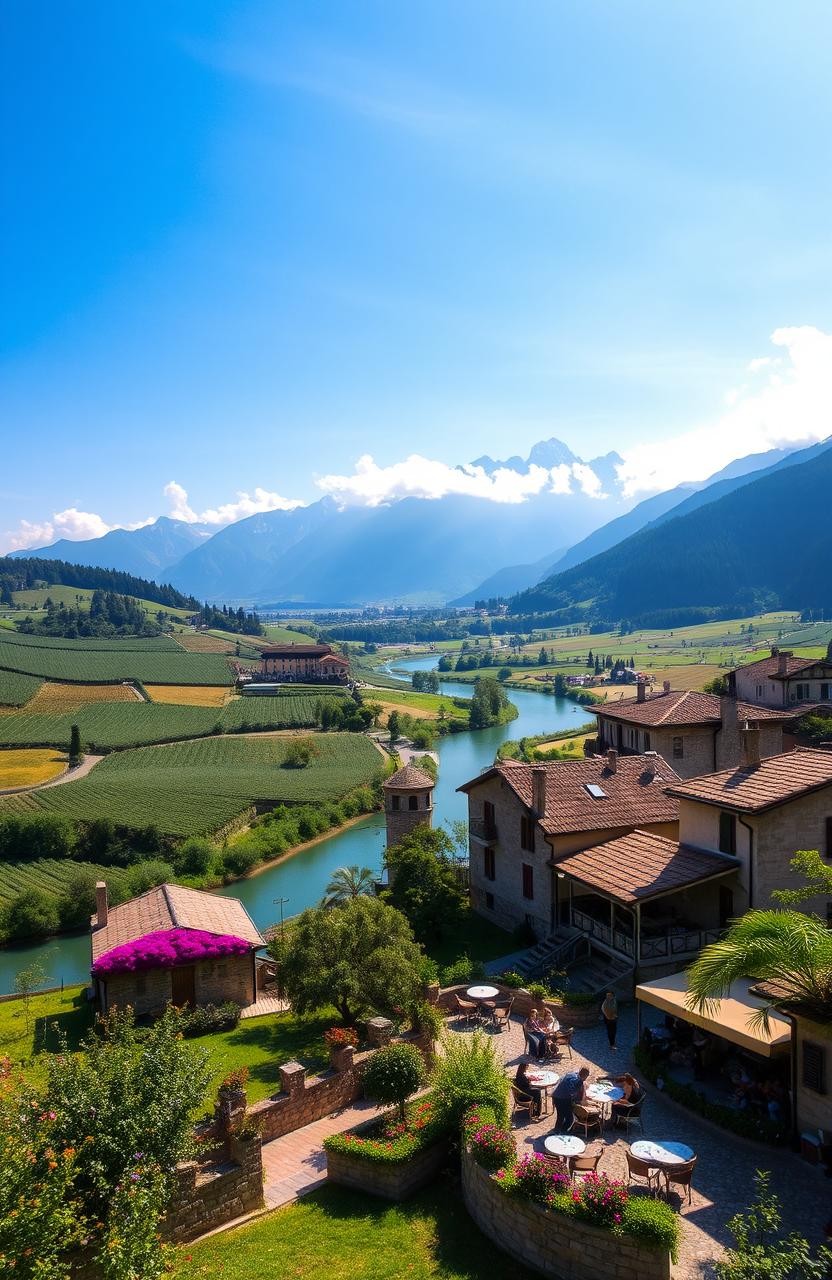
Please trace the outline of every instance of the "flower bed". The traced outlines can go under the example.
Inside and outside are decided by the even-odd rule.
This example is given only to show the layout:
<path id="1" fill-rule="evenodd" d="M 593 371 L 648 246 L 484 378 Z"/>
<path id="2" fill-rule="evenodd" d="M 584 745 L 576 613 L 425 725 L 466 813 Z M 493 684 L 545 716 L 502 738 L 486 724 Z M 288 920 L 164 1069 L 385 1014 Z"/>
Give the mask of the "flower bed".
<path id="1" fill-rule="evenodd" d="M 401 1121 L 392 1113 L 368 1124 L 359 1126 L 357 1130 L 331 1136 L 323 1142 L 326 1152 L 341 1152 L 357 1159 L 378 1163 L 394 1164 L 410 1159 L 420 1151 L 446 1135 L 447 1127 L 434 1113 L 433 1099 L 425 1098 L 408 1106 L 405 1120 Z"/>
<path id="2" fill-rule="evenodd" d="M 177 928 L 151 932 L 131 942 L 115 947 L 101 955 L 92 967 L 93 976 L 109 975 L 191 964 L 207 959 L 246 954 L 251 948 L 250 943 L 233 935 L 217 935 L 201 930 Z"/>
<path id="3" fill-rule="evenodd" d="M 548 1210 L 667 1251 L 675 1258 L 678 1241 L 678 1220 L 668 1205 L 641 1197 L 629 1197 L 626 1186 L 603 1175 L 591 1174 L 574 1186 L 544 1155 L 532 1152 L 518 1160 L 513 1155 L 500 1167 L 492 1163 L 491 1143 L 478 1141 L 477 1134 L 495 1127 L 488 1107 L 475 1107 L 466 1112 L 463 1135 L 468 1154 L 480 1167 L 493 1172 L 495 1182 L 504 1193 L 545 1206 Z"/>

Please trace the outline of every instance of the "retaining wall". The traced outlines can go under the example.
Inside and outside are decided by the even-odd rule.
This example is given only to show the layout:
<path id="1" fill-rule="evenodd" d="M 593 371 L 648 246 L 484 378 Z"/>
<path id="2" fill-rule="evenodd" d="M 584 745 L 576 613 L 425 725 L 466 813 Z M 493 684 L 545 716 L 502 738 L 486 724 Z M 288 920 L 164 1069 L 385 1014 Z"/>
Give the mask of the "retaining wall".
<path id="1" fill-rule="evenodd" d="M 468 1150 L 463 1148 L 461 1155 L 462 1192 L 467 1210 L 481 1231 L 504 1252 L 520 1263 L 553 1280 L 598 1280 L 602 1276 L 617 1280 L 671 1280 L 671 1262 L 669 1252 L 619 1236 L 509 1194 L 500 1188 L 493 1176 L 477 1164 Z"/>
<path id="2" fill-rule="evenodd" d="M 448 1139 L 442 1139 L 407 1159 L 393 1164 L 365 1159 L 339 1151 L 327 1151 L 327 1180 L 347 1186 L 374 1196 L 398 1202 L 406 1199 L 432 1182 L 447 1160 L 449 1147 Z M 362 1125 L 352 1131 L 359 1134 L 370 1126 Z"/>

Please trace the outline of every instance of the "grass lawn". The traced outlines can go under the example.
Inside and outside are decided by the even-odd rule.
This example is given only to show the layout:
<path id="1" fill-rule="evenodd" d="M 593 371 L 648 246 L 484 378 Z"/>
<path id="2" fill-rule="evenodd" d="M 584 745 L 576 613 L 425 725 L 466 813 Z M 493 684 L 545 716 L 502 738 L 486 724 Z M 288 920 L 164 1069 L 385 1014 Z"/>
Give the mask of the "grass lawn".
<path id="1" fill-rule="evenodd" d="M 280 1065 L 295 1059 L 312 1070 L 319 1070 L 329 1065 L 329 1051 L 323 1039 L 324 1032 L 335 1024 L 341 1024 L 335 1009 L 304 1017 L 289 1012 L 242 1020 L 234 1030 L 203 1035 L 189 1042 L 210 1051 L 210 1064 L 214 1074 L 207 1099 L 211 1105 L 221 1080 L 232 1069 L 243 1066 L 249 1069 L 248 1097 L 251 1102 L 267 1097 L 280 1090 Z"/>
<path id="2" fill-rule="evenodd" d="M 479 1232 L 451 1187 L 440 1182 L 402 1205 L 391 1205 L 340 1187 L 326 1187 L 245 1227 L 210 1238 L 202 1243 L 178 1249 L 174 1274 L 180 1280 L 223 1276 L 230 1280 L 259 1280 L 263 1277 L 299 1280 L 390 1280 L 405 1276 L 412 1280 L 530 1280 L 532 1274 L 505 1256 Z"/>
<path id="3" fill-rule="evenodd" d="M 24 1067 L 26 1076 L 36 1079 L 42 1075 L 41 1068 L 34 1056 L 44 1050 L 54 1051 L 59 1047 L 55 1026 L 66 1034 L 70 1048 L 76 1047 L 92 1023 L 93 1013 L 84 993 L 86 988 L 75 986 L 59 991 L 33 995 L 29 1002 L 29 1023 L 28 1028 L 24 1001 L 19 999 L 0 1002 L 0 1055 L 9 1057 L 13 1067 Z"/>
<path id="4" fill-rule="evenodd" d="M 440 966 L 448 966 L 465 954 L 472 960 L 485 962 L 520 950 L 512 935 L 467 908 L 461 924 L 452 938 L 445 939 L 425 949 Z"/>

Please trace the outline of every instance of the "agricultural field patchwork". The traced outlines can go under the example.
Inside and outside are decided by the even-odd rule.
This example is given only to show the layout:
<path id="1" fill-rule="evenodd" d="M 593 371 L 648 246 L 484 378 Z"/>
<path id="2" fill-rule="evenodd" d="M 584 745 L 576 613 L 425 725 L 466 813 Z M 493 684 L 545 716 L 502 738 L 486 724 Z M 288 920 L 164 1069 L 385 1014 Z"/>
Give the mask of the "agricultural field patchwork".
<path id="1" fill-rule="evenodd" d="M 166 834 L 181 836 L 212 833 L 256 803 L 310 803 L 338 798 L 382 774 L 383 759 L 370 740 L 359 734 L 325 734 L 316 739 L 319 755 L 305 768 L 285 767 L 288 740 L 278 737 L 211 738 L 179 744 L 143 748 L 111 754 L 82 779 L 21 797 L 0 797 L 0 813 L 46 810 L 78 821 L 106 817 L 124 826 L 145 827 L 150 816 L 157 827 Z"/>
<path id="2" fill-rule="evenodd" d="M 209 707 L 222 707 L 231 695 L 229 686 L 185 685 L 151 685 L 143 685 L 151 701 L 155 703 Z"/>
<path id="3" fill-rule="evenodd" d="M 0 668 L 55 680 L 85 683 L 117 682 L 134 679 L 143 683 L 229 685 L 233 682 L 233 672 L 222 655 L 188 654 L 166 637 L 145 642 L 125 641 L 116 649 L 99 647 L 106 642 L 64 640 L 48 646 L 39 636 L 34 643 L 20 643 L 21 636 L 10 640 L 5 631 L 0 638 Z"/>
<path id="4" fill-rule="evenodd" d="M 59 715 L 78 711 L 88 705 L 98 703 L 129 703 L 136 704 L 141 701 L 140 696 L 133 686 L 125 683 L 113 684 L 80 684 L 45 681 L 39 687 L 35 695 L 25 706 L 25 714 L 36 714 Z"/>
<path id="5" fill-rule="evenodd" d="M 312 692 L 256 698 L 235 698 L 225 706 L 181 704 L 132 700 L 113 703 L 92 703 L 65 714 L 31 714 L 27 707 L 13 715 L 0 716 L 0 746 L 54 746 L 68 748 L 72 725 L 77 723 L 86 751 L 109 750 L 180 740 L 213 734 L 314 727 L 318 722 L 318 709 L 322 694 Z"/>
<path id="6" fill-rule="evenodd" d="M 77 653 L 89 651 L 124 653 L 135 652 L 165 652 L 180 653 L 180 647 L 170 635 L 162 635 L 151 637 L 91 637 L 75 640 L 65 638 L 42 635 L 29 635 L 16 631 L 10 631 L 2 635 L 3 644 L 12 644 L 27 649 L 63 649 Z"/>
<path id="7" fill-rule="evenodd" d="M 80 872 L 88 872 L 97 879 L 106 878 L 113 902 L 123 900 L 129 895 L 127 869 L 112 866 L 102 867 L 98 865 L 70 859 L 36 859 L 30 862 L 12 863 L 0 861 L 0 903 L 9 902 L 20 893 L 37 888 L 61 897 Z"/>
<path id="8" fill-rule="evenodd" d="M 40 679 L 36 677 L 19 673 L 4 670 L 0 670 L 0 711 L 4 708 L 15 708 L 26 704 L 37 692 L 41 685 Z"/>
<path id="9" fill-rule="evenodd" d="M 34 786 L 48 781 L 62 773 L 67 767 L 67 757 L 53 748 L 35 749 L 5 750 L 0 751 L 0 790 L 10 788 Z"/>

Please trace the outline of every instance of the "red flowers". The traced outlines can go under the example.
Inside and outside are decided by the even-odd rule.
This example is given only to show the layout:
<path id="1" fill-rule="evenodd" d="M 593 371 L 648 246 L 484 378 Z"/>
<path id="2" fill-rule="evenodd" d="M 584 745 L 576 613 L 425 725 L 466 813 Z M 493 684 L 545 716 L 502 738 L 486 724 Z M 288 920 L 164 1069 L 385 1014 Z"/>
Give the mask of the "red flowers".
<path id="1" fill-rule="evenodd" d="M 359 1038 L 356 1031 L 352 1028 L 348 1027 L 336 1027 L 331 1028 L 324 1032 L 324 1041 L 332 1048 L 340 1048 L 350 1046 L 355 1047 L 359 1042 Z"/>

